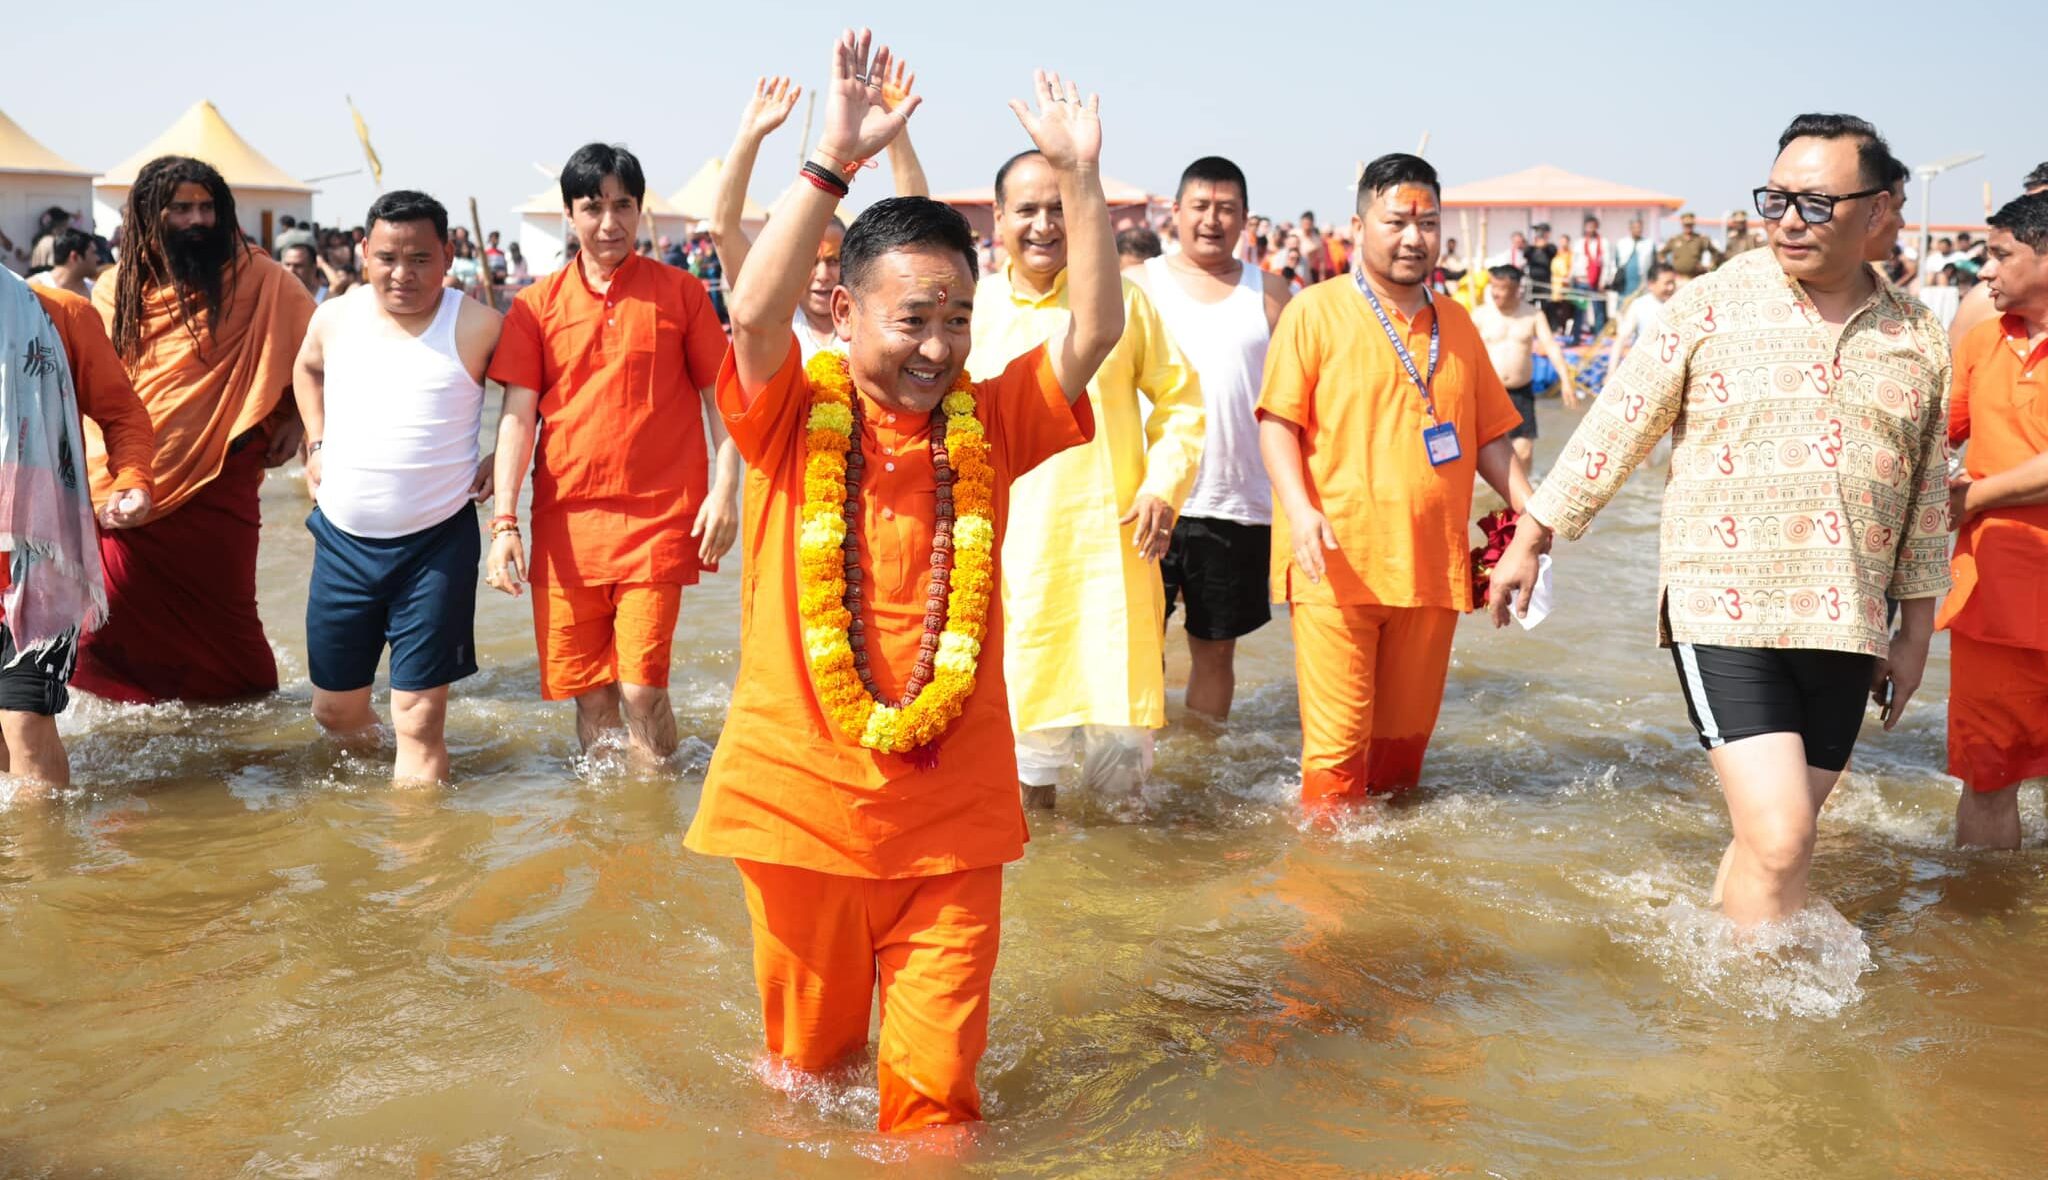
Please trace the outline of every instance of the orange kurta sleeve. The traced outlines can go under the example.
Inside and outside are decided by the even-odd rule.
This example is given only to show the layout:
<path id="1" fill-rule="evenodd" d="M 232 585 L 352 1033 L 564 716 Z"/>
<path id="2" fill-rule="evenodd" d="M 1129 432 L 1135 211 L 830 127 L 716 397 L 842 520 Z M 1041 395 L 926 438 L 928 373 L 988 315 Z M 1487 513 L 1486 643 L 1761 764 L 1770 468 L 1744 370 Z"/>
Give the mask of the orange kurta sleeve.
<path id="1" fill-rule="evenodd" d="M 94 307 L 84 299 L 70 298 L 53 312 L 71 364 L 80 412 L 100 427 L 107 449 L 113 492 L 153 489 L 153 463 L 156 446 L 155 432 L 148 412 L 139 399 Z"/>
<path id="2" fill-rule="evenodd" d="M 543 330 L 534 305 L 536 300 L 528 297 L 541 290 L 538 285 L 526 288 L 514 301 L 504 320 L 488 371 L 488 379 L 506 386 L 518 386 L 539 391 L 546 388 Z"/>
<path id="3" fill-rule="evenodd" d="M 749 468 L 763 468 L 789 443 L 806 416 L 809 388 L 804 376 L 799 344 L 791 331 L 783 363 L 749 402 L 738 375 L 733 353 L 728 349 L 716 371 L 716 395 L 719 411 L 738 450 Z"/>
<path id="4" fill-rule="evenodd" d="M 1959 446 L 1971 437 L 1971 412 L 1970 389 L 1981 360 L 1987 350 L 1984 346 L 1989 343 L 1995 346 L 2003 334 L 2002 317 L 1995 317 L 1965 335 L 1954 352 L 1951 384 L 1948 429 L 1948 440 L 1952 446 Z"/>
<path id="5" fill-rule="evenodd" d="M 1301 304 L 1291 301 L 1282 311 L 1269 343 L 1261 393 L 1256 409 L 1261 418 L 1271 416 L 1306 430 L 1312 426 L 1314 398 L 1320 367 L 1320 345 L 1314 336 L 1313 327 Z"/>
<path id="6" fill-rule="evenodd" d="M 991 449 L 1005 478 L 1014 479 L 1060 451 L 1092 440 L 1095 427 L 1090 396 L 1083 396 L 1069 403 L 1057 378 L 1045 346 L 1040 344 L 1014 359 L 995 379 L 981 384 L 989 409 Z"/>

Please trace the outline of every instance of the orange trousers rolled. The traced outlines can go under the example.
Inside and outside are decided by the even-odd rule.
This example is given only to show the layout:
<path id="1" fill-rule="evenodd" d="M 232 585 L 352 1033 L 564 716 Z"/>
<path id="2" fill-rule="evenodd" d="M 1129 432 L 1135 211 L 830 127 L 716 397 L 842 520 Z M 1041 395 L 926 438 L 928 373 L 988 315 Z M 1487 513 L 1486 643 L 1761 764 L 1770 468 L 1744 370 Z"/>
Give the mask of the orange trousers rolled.
<path id="1" fill-rule="evenodd" d="M 877 1054 L 881 1132 L 898 1132 L 981 1119 L 976 1067 L 987 1046 L 989 993 L 1000 940 L 1001 865 L 930 877 L 887 879 L 853 878 L 787 866 L 738 860 L 754 936 L 754 961 L 768 1050 L 801 1071 L 821 1071 L 843 1063 L 865 1050 L 877 981 L 880 986 L 881 1020 Z"/>
<path id="2" fill-rule="evenodd" d="M 1987 793 L 2003 790 L 2031 778 L 2048 776 L 2048 651 L 1993 643 L 1951 632 L 1951 682 L 1948 723 L 1949 773 L 1961 779 L 1973 791 Z"/>
<path id="3" fill-rule="evenodd" d="M 1419 783 L 1424 757 L 1440 711 L 1457 616 L 1450 608 L 1295 604 L 1292 608 L 1299 704 L 1303 732 L 1302 799 L 1309 806 L 1407 790 Z"/>

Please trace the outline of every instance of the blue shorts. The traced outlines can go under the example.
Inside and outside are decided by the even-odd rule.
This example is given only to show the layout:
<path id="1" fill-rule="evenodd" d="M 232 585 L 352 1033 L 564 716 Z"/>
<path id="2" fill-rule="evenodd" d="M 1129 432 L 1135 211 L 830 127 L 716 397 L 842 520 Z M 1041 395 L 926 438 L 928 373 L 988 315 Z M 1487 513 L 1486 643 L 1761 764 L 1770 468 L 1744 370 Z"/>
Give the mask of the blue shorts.
<path id="1" fill-rule="evenodd" d="M 399 538 L 359 538 L 334 527 L 316 507 L 306 523 L 316 542 L 306 617 L 308 660 L 312 684 L 323 691 L 346 692 L 371 686 L 385 645 L 390 645 L 390 686 L 397 691 L 419 692 L 446 685 L 476 672 L 474 619 L 481 546 L 475 510 L 467 505 L 441 524 Z"/>

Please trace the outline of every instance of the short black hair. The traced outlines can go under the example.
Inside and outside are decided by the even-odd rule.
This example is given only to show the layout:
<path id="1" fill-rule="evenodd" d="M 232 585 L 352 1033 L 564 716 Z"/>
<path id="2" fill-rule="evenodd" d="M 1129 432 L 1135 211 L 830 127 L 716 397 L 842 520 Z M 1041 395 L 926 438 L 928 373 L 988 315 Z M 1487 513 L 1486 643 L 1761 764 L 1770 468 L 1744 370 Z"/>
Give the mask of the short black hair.
<path id="1" fill-rule="evenodd" d="M 2016 239 L 2037 252 L 2048 252 L 2048 192 L 2020 196 L 2004 205 L 1986 220 L 1990 227 L 2010 233 Z"/>
<path id="2" fill-rule="evenodd" d="M 1902 205 L 1907 181 L 1911 178 L 1911 169 L 1895 155 L 1887 150 L 1879 181 L 1884 188 L 1900 192 Z"/>
<path id="3" fill-rule="evenodd" d="M 1850 138 L 1857 140 L 1860 182 L 1865 187 L 1889 187 L 1890 181 L 1887 164 L 1892 155 L 1887 142 L 1872 123 L 1859 117 L 1837 113 L 1807 113 L 1795 117 L 1778 138 L 1778 150 L 1780 154 L 1797 138 L 1835 139 Z"/>
<path id="4" fill-rule="evenodd" d="M 1421 157 L 1405 153 L 1389 153 L 1375 159 L 1367 165 L 1359 181 L 1357 191 L 1357 210 L 1362 214 L 1378 194 L 1401 184 L 1424 184 L 1440 197 L 1441 189 L 1436 169 Z"/>
<path id="5" fill-rule="evenodd" d="M 1205 156 L 1194 161 L 1184 169 L 1176 189 L 1175 200 L 1179 200 L 1190 183 L 1203 182 L 1213 185 L 1234 184 L 1238 187 L 1241 202 L 1248 205 L 1248 187 L 1244 173 L 1234 162 L 1219 156 Z"/>
<path id="6" fill-rule="evenodd" d="M 306 251 L 317 266 L 319 259 L 319 253 L 316 247 L 304 241 L 296 241 L 286 244 L 278 253 L 278 261 L 283 263 L 290 252 L 297 250 Z"/>
<path id="7" fill-rule="evenodd" d="M 955 252 L 964 260 L 971 280 L 979 280 L 977 245 L 971 226 L 958 210 L 927 197 L 887 197 L 870 206 L 855 219 L 841 246 L 841 282 L 857 295 L 863 288 L 877 259 L 894 251 L 927 247 Z"/>
<path id="8" fill-rule="evenodd" d="M 1157 234 L 1149 228 L 1135 226 L 1120 231 L 1115 238 L 1116 249 L 1119 257 L 1134 257 L 1146 260 L 1159 257 L 1163 254 L 1163 246 Z"/>
<path id="9" fill-rule="evenodd" d="M 396 190 L 379 196 L 369 209 L 364 224 L 371 229 L 380 221 L 396 224 L 406 222 L 425 220 L 431 222 L 440 241 L 446 243 L 449 239 L 448 215 L 444 205 L 425 193 L 411 190 Z"/>
<path id="10" fill-rule="evenodd" d="M 52 258 L 53 265 L 63 265 L 76 255 L 83 255 L 86 251 L 97 247 L 94 237 L 73 225 L 66 228 L 54 235 Z"/>
<path id="11" fill-rule="evenodd" d="M 1504 281 L 1522 282 L 1524 277 L 1522 271 L 1511 265 L 1503 264 L 1489 267 L 1487 272 L 1491 278 Z"/>
<path id="12" fill-rule="evenodd" d="M 2022 183 L 2023 189 L 2030 190 L 2038 188 L 2048 188 L 2048 162 L 2043 162 L 2030 171 L 2024 178 Z"/>
<path id="13" fill-rule="evenodd" d="M 1656 262 L 1649 267 L 1645 277 L 1645 282 L 1652 282 L 1666 274 L 1676 274 L 1676 268 L 1671 264 L 1664 262 Z"/>
<path id="14" fill-rule="evenodd" d="M 559 184 L 564 207 L 571 206 L 577 199 L 601 196 L 604 177 L 615 176 L 637 205 L 644 204 L 645 182 L 643 171 L 637 157 L 622 145 L 610 145 L 593 142 L 585 145 L 572 154 L 560 173 Z"/>
<path id="15" fill-rule="evenodd" d="M 993 190 L 995 207 L 998 211 L 1003 207 L 1006 181 L 1013 167 L 1025 159 L 1032 157 L 1043 157 L 1043 153 L 1034 148 L 1019 152 L 1007 159 L 996 172 Z"/>

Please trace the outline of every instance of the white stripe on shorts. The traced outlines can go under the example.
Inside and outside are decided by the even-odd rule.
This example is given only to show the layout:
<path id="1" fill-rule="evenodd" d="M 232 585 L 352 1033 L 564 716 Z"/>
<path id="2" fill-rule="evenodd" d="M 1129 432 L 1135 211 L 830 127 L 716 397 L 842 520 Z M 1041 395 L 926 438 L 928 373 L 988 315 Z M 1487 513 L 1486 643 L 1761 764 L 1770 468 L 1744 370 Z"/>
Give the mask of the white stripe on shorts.
<path id="1" fill-rule="evenodd" d="M 1683 669 L 1688 693 L 1699 721 L 1703 737 L 1712 747 L 1722 744 L 1721 734 L 1716 720 L 1713 715 L 1697 661 L 1694 646 L 1689 643 L 1681 643 L 1676 646 Z"/>

